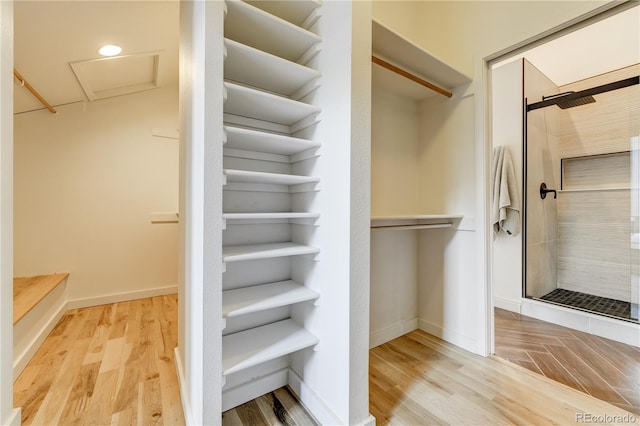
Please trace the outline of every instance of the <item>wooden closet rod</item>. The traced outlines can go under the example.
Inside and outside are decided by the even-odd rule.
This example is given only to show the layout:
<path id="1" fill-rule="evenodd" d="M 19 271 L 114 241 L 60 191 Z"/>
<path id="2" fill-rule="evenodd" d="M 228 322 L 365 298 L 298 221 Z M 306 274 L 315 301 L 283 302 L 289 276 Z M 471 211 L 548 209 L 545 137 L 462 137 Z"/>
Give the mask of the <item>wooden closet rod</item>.
<path id="1" fill-rule="evenodd" d="M 377 57 L 372 55 L 372 62 L 400 75 L 417 83 L 432 90 L 449 98 L 450 98 L 454 95 L 452 93 L 429 82 L 400 68 L 381 59 Z"/>
<path id="2" fill-rule="evenodd" d="M 57 111 L 38 93 L 24 78 L 14 67 L 14 75 L 21 83 L 25 87 L 52 113 L 57 113 Z"/>

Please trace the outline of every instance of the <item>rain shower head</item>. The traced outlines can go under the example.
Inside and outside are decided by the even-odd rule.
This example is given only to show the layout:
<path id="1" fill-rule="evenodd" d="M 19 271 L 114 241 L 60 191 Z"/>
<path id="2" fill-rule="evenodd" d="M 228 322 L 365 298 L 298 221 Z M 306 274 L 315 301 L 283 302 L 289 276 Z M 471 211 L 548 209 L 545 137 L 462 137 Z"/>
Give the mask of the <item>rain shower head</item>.
<path id="1" fill-rule="evenodd" d="M 576 92 L 571 91 L 569 92 L 564 92 L 559 94 L 548 96 L 543 96 L 543 101 L 550 100 L 555 100 L 555 104 L 562 109 L 566 109 L 574 107 L 588 104 L 596 102 L 592 95 L 576 96 Z"/>
<path id="2" fill-rule="evenodd" d="M 582 97 L 560 101 L 556 105 L 562 109 L 566 109 L 574 107 L 588 104 L 596 102 L 593 96 L 588 95 Z"/>

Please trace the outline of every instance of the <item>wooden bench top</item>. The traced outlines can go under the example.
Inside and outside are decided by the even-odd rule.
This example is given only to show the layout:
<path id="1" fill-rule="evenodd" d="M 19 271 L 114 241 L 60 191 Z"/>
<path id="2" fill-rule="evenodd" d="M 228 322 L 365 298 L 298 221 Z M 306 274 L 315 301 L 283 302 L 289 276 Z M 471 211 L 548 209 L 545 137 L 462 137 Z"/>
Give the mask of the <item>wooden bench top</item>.
<path id="1" fill-rule="evenodd" d="M 13 323 L 14 325 L 21 319 L 57 286 L 63 282 L 69 275 L 68 273 L 55 273 L 57 274 L 39 276 L 14 278 L 13 283 Z"/>

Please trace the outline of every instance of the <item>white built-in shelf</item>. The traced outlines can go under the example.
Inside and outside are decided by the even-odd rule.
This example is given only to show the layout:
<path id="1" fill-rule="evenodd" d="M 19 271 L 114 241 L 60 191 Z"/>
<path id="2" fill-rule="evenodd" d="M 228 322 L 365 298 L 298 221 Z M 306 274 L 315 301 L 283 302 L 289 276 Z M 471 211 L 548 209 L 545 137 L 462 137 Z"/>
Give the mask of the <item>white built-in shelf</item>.
<path id="1" fill-rule="evenodd" d="M 231 262 L 255 260 L 282 257 L 286 257 L 313 254 L 316 254 L 320 252 L 319 248 L 288 242 L 280 243 L 258 244 L 234 246 L 223 246 L 223 261 L 228 263 Z"/>
<path id="2" fill-rule="evenodd" d="M 301 284 L 291 280 L 282 281 L 229 290 L 222 291 L 222 314 L 224 318 L 228 318 L 262 311 L 274 308 L 317 299 L 319 297 L 319 293 Z"/>
<path id="3" fill-rule="evenodd" d="M 584 188 L 568 189 L 558 190 L 558 193 L 572 193 L 591 192 L 595 192 L 618 191 L 627 191 L 633 189 L 637 189 L 639 188 L 634 188 L 628 186 L 624 187 L 614 187 L 592 188 Z"/>
<path id="4" fill-rule="evenodd" d="M 294 320 L 288 319 L 270 324 L 228 335 L 222 337 L 222 374 L 225 376 L 289 354 L 313 346 L 318 343 L 318 338 L 300 326 Z"/>
<path id="5" fill-rule="evenodd" d="M 462 215 L 448 215 L 403 215 L 381 216 L 371 216 L 371 228 L 381 230 L 404 230 L 421 229 L 450 228 L 460 223 L 464 216 Z"/>
<path id="6" fill-rule="evenodd" d="M 223 219 L 228 220 L 255 220 L 278 219 L 316 219 L 320 216 L 319 213 L 301 212 L 273 212 L 271 213 L 227 213 L 223 214 Z"/>
<path id="7" fill-rule="evenodd" d="M 302 87 L 321 76 L 320 72 L 234 41 L 229 39 L 224 40 L 227 55 L 224 64 L 224 74 L 226 79 L 291 97 L 292 95 L 297 99 L 306 94 L 315 87 L 300 91 Z"/>
<path id="8" fill-rule="evenodd" d="M 272 173 L 230 169 L 224 169 L 223 173 L 226 177 L 227 182 L 254 183 L 280 185 L 294 185 L 314 183 L 319 182 L 320 178 L 312 176 L 306 176 Z"/>
<path id="9" fill-rule="evenodd" d="M 295 62 L 313 46 L 321 40 L 320 36 L 246 3 L 238 0 L 226 0 L 227 14 L 225 19 L 224 32 L 225 37 L 291 61 Z"/>
<path id="10" fill-rule="evenodd" d="M 224 112 L 241 116 L 280 124 L 289 126 L 315 113 L 320 112 L 321 108 L 317 106 L 308 104 L 258 90 L 229 82 L 224 83 L 226 91 L 226 99 L 224 103 Z"/>
<path id="11" fill-rule="evenodd" d="M 290 155 L 320 146 L 320 142 L 271 133 L 248 129 L 228 125 L 224 127 L 226 134 L 226 143 L 224 147 L 244 150 L 262 152 L 285 155 Z"/>
<path id="12" fill-rule="evenodd" d="M 472 78 L 457 70 L 435 56 L 378 22 L 374 20 L 372 24 L 372 53 L 376 56 L 426 80 L 450 91 L 463 84 L 471 82 Z M 389 81 L 401 88 L 408 87 L 407 93 L 416 92 L 430 93 L 429 90 L 401 77 L 389 78 Z"/>
<path id="13" fill-rule="evenodd" d="M 271 14 L 279 17 L 295 25 L 306 27 L 309 21 L 311 16 L 322 4 L 322 0 L 307 0 L 285 1 L 263 0 L 248 0 L 247 3 L 255 6 Z"/>

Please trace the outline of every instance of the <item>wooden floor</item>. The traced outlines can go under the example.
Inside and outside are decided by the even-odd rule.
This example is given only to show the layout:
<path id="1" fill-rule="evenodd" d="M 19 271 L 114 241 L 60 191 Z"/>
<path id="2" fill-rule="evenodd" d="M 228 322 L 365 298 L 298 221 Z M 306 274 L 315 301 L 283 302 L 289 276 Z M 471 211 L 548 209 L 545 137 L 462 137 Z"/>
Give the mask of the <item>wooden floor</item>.
<path id="1" fill-rule="evenodd" d="M 14 405 L 22 408 L 22 425 L 185 425 L 172 352 L 177 343 L 177 295 L 169 295 L 69 311 L 62 318 L 14 384 Z"/>
<path id="2" fill-rule="evenodd" d="M 472 425 L 529 425 L 570 424 L 580 423 L 577 416 L 586 413 L 594 415 L 627 416 L 627 424 L 638 424 L 639 417 L 613 406 L 496 357 L 486 358 L 472 354 L 421 331 L 417 330 L 370 350 L 370 411 L 376 418 L 376 425 L 429 425 L 433 424 Z"/>
<path id="3" fill-rule="evenodd" d="M 259 426 L 285 425 L 288 426 L 316 426 L 319 424 L 302 406 L 289 388 L 285 387 L 260 397 L 233 409 L 223 413 L 222 418 L 222 426 L 240 426 L 244 425 Z"/>
<path id="4" fill-rule="evenodd" d="M 585 393 L 634 413 L 640 415 L 640 349 L 614 341 L 534 319 L 501 309 L 495 309 L 495 325 L 496 355 Z"/>

